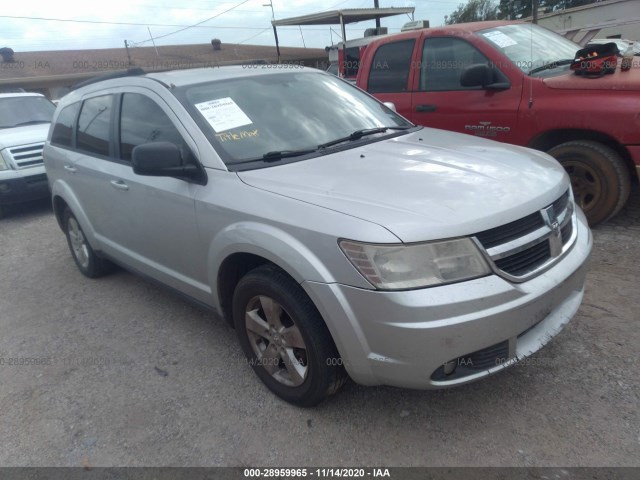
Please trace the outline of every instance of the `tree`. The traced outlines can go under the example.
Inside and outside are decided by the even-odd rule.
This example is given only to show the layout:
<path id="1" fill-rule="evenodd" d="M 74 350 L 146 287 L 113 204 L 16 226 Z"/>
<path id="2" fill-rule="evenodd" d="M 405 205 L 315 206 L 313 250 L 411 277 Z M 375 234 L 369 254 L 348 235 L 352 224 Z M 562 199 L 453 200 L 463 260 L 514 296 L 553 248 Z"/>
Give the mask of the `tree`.
<path id="1" fill-rule="evenodd" d="M 498 7 L 493 0 L 468 0 L 468 4 L 459 4 L 456 10 L 447 17 L 445 22 L 447 25 L 470 22 L 489 20 L 494 20 L 498 18 Z"/>
<path id="2" fill-rule="evenodd" d="M 501 0 L 498 7 L 500 19 L 508 19 L 510 20 L 522 18 L 530 16 L 532 12 L 532 4 L 531 0 Z"/>
<path id="3" fill-rule="evenodd" d="M 532 16 L 532 0 L 500 0 L 497 2 L 493 0 L 468 0 L 468 4 L 460 4 L 454 12 L 445 18 L 445 23 L 449 25 L 459 23 L 498 19 L 513 20 Z M 598 2 L 595 0 L 539 0 L 539 8 L 543 8 L 547 11 L 556 11 Z"/>

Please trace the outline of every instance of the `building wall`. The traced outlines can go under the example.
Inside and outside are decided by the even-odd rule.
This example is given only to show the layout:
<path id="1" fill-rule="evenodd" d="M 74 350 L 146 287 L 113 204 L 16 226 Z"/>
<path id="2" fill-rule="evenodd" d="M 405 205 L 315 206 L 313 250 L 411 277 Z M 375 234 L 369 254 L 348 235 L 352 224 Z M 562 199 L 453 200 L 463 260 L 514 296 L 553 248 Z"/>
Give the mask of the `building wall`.
<path id="1" fill-rule="evenodd" d="M 622 20 L 634 18 L 640 18 L 640 0 L 624 0 L 620 1 L 609 1 L 599 2 L 582 9 L 571 9 L 565 13 L 559 12 L 540 16 L 538 23 L 542 26 L 557 31 L 583 27 L 587 25 L 608 21 Z M 640 41 L 640 22 L 631 24 L 604 28 L 594 38 L 622 38 Z"/>

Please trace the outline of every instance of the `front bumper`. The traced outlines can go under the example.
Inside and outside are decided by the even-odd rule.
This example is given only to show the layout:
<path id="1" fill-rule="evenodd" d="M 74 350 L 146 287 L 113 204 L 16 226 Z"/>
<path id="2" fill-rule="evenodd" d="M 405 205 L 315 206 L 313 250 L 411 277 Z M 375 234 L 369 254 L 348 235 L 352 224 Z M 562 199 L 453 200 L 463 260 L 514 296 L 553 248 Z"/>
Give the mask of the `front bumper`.
<path id="1" fill-rule="evenodd" d="M 305 288 L 323 316 L 332 334 L 347 370 L 354 381 L 366 385 L 389 385 L 408 388 L 432 389 L 464 384 L 496 372 L 534 353 L 561 331 L 578 310 L 583 296 L 586 266 L 592 247 L 592 237 L 583 214 L 579 210 L 576 242 L 558 263 L 537 277 L 522 283 L 512 283 L 494 275 L 466 282 L 426 289 L 397 292 L 385 292 L 355 288 L 343 285 L 302 282 Z M 442 366 L 448 363 L 457 367 L 453 373 L 446 375 Z"/>
<path id="2" fill-rule="evenodd" d="M 28 169 L 28 173 L 21 171 L 8 170 L 0 172 L 0 205 L 10 205 L 48 197 L 50 193 L 46 174 L 43 166 L 38 168 Z"/>

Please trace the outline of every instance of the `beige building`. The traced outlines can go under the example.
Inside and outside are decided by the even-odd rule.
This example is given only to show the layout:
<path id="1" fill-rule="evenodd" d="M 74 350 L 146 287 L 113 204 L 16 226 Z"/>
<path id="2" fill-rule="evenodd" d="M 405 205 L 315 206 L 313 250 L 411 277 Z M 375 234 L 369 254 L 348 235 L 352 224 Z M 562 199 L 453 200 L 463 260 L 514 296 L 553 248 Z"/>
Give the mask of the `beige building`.
<path id="1" fill-rule="evenodd" d="M 582 6 L 540 15 L 538 23 L 542 26 L 562 34 L 571 33 L 579 29 L 574 40 L 579 41 L 593 25 L 605 24 L 596 34 L 594 38 L 621 38 L 640 41 L 640 0 L 605 0 Z"/>
<path id="2" fill-rule="evenodd" d="M 43 93 L 52 99 L 57 99 L 67 93 L 72 85 L 97 75 L 130 68 L 141 68 L 146 71 L 152 71 L 208 67 L 247 63 L 277 63 L 276 47 L 266 46 L 223 44 L 220 50 L 214 50 L 211 44 L 197 44 L 153 47 L 106 49 L 22 52 L 15 52 L 12 61 L 4 61 L 0 58 L 0 91 L 4 91 L 21 88 L 25 90 Z M 282 47 L 281 52 L 281 62 L 301 64 L 321 68 L 326 67 L 326 53 L 321 49 Z"/>

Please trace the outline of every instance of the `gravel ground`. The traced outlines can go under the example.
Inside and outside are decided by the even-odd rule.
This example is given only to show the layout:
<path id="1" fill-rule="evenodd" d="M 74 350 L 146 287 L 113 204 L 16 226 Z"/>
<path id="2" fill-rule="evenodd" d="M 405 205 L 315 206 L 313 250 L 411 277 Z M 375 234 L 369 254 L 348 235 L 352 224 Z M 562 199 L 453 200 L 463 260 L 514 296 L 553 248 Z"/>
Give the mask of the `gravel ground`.
<path id="1" fill-rule="evenodd" d="M 314 409 L 299 409 L 282 402 L 263 387 L 243 360 L 234 332 L 226 324 L 154 284 L 123 271 L 95 281 L 84 278 L 72 263 L 65 240 L 46 202 L 21 207 L 0 222 L 0 359 L 1 444 L 1 466 L 283 466 L 287 465 L 484 466 L 640 466 L 640 366 L 639 362 L 640 190 L 636 187 L 627 208 L 615 219 L 595 229 L 595 246 L 583 306 L 568 327 L 528 363 L 474 384 L 444 391 L 412 391 L 390 388 L 364 388 L 349 382 L 340 394 Z M 27 365 L 11 365 L 12 359 L 26 359 Z"/>

